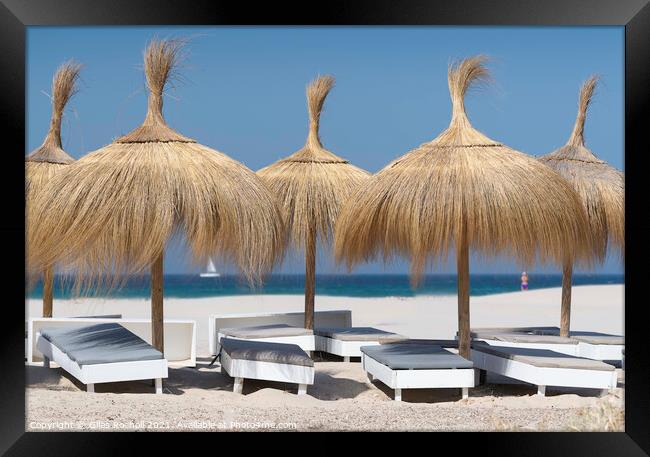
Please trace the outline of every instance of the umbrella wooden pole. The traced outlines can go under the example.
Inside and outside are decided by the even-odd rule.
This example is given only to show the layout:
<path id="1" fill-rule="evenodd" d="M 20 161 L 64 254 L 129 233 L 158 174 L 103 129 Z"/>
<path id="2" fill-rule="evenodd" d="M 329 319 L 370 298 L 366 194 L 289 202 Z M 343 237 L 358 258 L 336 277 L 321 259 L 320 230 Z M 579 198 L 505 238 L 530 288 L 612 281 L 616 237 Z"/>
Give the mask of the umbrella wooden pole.
<path id="1" fill-rule="evenodd" d="M 468 244 L 465 228 L 457 244 L 457 273 L 458 303 L 459 352 L 459 354 L 468 360 L 470 356 L 470 323 L 469 290 L 470 283 L 469 272 L 469 265 Z"/>
<path id="2" fill-rule="evenodd" d="M 53 271 L 51 266 L 44 271 L 43 280 L 43 302 L 42 317 L 52 317 L 53 313 Z"/>
<path id="3" fill-rule="evenodd" d="M 164 251 L 158 256 L 151 265 L 151 305 L 152 333 L 152 345 L 159 351 L 164 353 L 164 339 L 163 316 L 163 263 Z"/>
<path id="4" fill-rule="evenodd" d="M 306 270 L 305 279 L 305 316 L 304 325 L 306 329 L 313 329 L 314 323 L 315 279 L 315 266 L 316 246 L 315 237 L 316 239 L 315 227 L 310 227 L 310 228 L 305 247 Z"/>
<path id="5" fill-rule="evenodd" d="M 572 265 L 570 262 L 566 262 L 563 267 L 562 290 L 561 313 L 561 319 L 560 336 L 567 337 L 569 336 L 570 322 L 571 304 L 572 282 Z"/>

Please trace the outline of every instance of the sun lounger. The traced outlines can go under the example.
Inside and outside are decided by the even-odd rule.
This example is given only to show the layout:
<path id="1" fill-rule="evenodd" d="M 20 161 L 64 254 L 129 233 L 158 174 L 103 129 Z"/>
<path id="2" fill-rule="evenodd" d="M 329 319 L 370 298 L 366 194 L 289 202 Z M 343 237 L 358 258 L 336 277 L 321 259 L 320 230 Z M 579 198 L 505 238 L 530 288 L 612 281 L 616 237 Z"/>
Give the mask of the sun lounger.
<path id="1" fill-rule="evenodd" d="M 606 334 L 595 332 L 575 331 L 571 331 L 569 336 L 573 339 L 578 341 L 578 356 L 598 360 L 610 362 L 622 363 L 624 346 L 624 336 Z"/>
<path id="2" fill-rule="evenodd" d="M 314 328 L 316 350 L 336 355 L 343 357 L 345 362 L 349 362 L 350 357 L 361 357 L 360 347 L 364 346 L 369 346 L 402 341 L 408 339 L 407 337 L 397 334 L 370 327 L 342 327 L 330 328 Z"/>
<path id="3" fill-rule="evenodd" d="M 569 337 L 559 337 L 559 327 L 520 327 L 518 328 L 473 328 L 471 334 L 473 339 L 484 341 L 491 345 L 517 347 L 537 349 L 546 349 L 570 355 L 615 363 L 621 362 L 623 357 L 624 336 L 613 335 L 595 332 L 577 331 L 571 331 Z"/>
<path id="4" fill-rule="evenodd" d="M 315 350 L 315 344 L 313 331 L 308 329 L 284 324 L 270 324 L 236 328 L 225 328 L 219 329 L 217 336 L 217 349 L 219 349 L 220 341 L 224 338 L 275 343 L 295 344 L 305 351 L 310 352 Z"/>
<path id="5" fill-rule="evenodd" d="M 34 361 L 31 356 L 31 351 L 33 348 L 30 339 L 30 327 L 32 324 L 26 320 L 25 323 L 25 361 L 28 363 L 33 363 Z M 121 319 L 123 315 L 119 314 L 110 314 L 108 315 L 99 315 L 77 316 L 73 316 L 72 319 L 97 319 L 101 320 L 106 319 Z"/>
<path id="6" fill-rule="evenodd" d="M 210 354 L 215 356 L 219 353 L 217 336 L 221 329 L 241 328 L 275 324 L 284 324 L 299 328 L 303 327 L 305 318 L 303 312 L 276 312 L 272 313 L 254 313 L 220 314 L 210 315 L 208 321 L 208 339 Z M 329 310 L 327 311 L 316 311 L 314 314 L 314 327 L 351 327 L 351 310 Z"/>
<path id="7" fill-rule="evenodd" d="M 298 345 L 257 341 L 223 338 L 220 342 L 220 350 L 221 368 L 235 379 L 233 391 L 237 393 L 242 393 L 244 379 L 253 379 L 293 383 L 298 384 L 298 395 L 306 394 L 307 385 L 312 385 L 314 380 L 314 363 L 308 355 Z"/>
<path id="8" fill-rule="evenodd" d="M 368 374 L 371 381 L 378 379 L 395 391 L 394 400 L 401 401 L 401 389 L 422 388 L 462 388 L 462 398 L 468 398 L 468 387 L 475 387 L 475 372 L 472 362 L 438 345 L 424 342 L 413 343 L 409 341 L 372 346 L 364 346 L 360 348 L 362 355 L 362 367 Z"/>
<path id="9" fill-rule="evenodd" d="M 94 392 L 94 384 L 101 383 L 148 379 L 155 379 L 156 394 L 162 393 L 162 378 L 167 378 L 168 372 L 167 361 L 162 354 L 139 337 L 122 326 L 113 322 L 79 327 L 67 328 L 63 327 L 41 328 L 37 335 L 37 348 L 44 355 L 43 364 L 49 368 L 51 360 L 87 386 L 87 392 Z"/>
<path id="10" fill-rule="evenodd" d="M 545 395 L 546 386 L 553 386 L 600 389 L 606 391 L 617 386 L 617 375 L 614 367 L 600 361 L 577 357 L 544 349 L 536 349 L 517 347 L 495 346 L 480 342 L 473 342 L 471 350 L 471 357 L 475 367 L 493 373 L 511 378 L 538 386 L 538 395 Z"/>
<path id="11" fill-rule="evenodd" d="M 473 340 L 482 341 L 492 346 L 499 346 L 514 347 L 534 349 L 545 349 L 564 354 L 574 356 L 578 356 L 578 341 L 574 339 L 557 335 L 543 335 L 519 332 L 515 332 L 473 331 L 470 334 Z"/>
<path id="12" fill-rule="evenodd" d="M 102 323 L 112 323 L 120 325 L 150 344 L 152 340 L 151 329 L 151 319 L 117 318 L 95 317 L 89 318 L 30 318 L 28 324 L 27 365 L 40 365 L 42 361 L 42 356 L 36 345 L 36 337 L 42 328 L 79 328 Z M 196 332 L 196 320 L 164 319 L 164 354 L 169 367 L 196 367 L 196 347 L 197 343 Z"/>

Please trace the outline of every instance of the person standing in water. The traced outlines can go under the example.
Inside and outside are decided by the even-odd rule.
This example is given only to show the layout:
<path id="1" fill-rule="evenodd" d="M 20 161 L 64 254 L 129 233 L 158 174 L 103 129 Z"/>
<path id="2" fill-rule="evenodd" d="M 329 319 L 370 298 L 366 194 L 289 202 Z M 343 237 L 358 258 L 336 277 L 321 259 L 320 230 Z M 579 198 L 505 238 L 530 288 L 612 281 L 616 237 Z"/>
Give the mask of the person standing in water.
<path id="1" fill-rule="evenodd" d="M 527 271 L 523 271 L 521 275 L 521 291 L 528 290 L 528 276 L 526 272 Z"/>

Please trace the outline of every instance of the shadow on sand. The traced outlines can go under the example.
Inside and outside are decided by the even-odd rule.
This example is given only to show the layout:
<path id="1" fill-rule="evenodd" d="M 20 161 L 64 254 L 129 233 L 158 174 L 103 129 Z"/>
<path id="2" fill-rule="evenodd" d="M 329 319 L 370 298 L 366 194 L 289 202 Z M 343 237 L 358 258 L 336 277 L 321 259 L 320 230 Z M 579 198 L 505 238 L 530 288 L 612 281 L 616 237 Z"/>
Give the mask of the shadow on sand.
<path id="1" fill-rule="evenodd" d="M 225 373 L 221 373 L 219 364 L 209 365 L 212 359 L 198 357 L 196 367 L 169 368 L 169 376 L 163 383 L 164 394 L 182 395 L 189 389 L 221 390 L 232 391 L 235 380 Z M 308 395 L 319 400 L 330 401 L 355 398 L 364 393 L 374 389 L 381 391 L 389 399 L 394 399 L 394 391 L 380 381 L 370 382 L 335 376 L 339 373 L 335 368 L 317 367 L 313 386 L 308 387 Z M 86 387 L 70 374 L 59 368 L 45 368 L 41 366 L 27 365 L 26 370 L 26 387 L 65 391 L 85 391 Z M 469 398 L 486 396 L 501 397 L 522 397 L 536 394 L 538 387 L 525 384 L 495 384 L 489 383 L 469 389 Z M 402 394 L 402 402 L 427 403 L 452 402 L 461 400 L 461 390 L 456 388 L 443 389 L 403 389 Z M 95 384 L 95 392 L 100 393 L 131 394 L 154 393 L 153 379 Z M 297 384 L 248 379 L 244 383 L 243 394 L 248 395 L 267 388 L 276 389 L 296 394 Z M 598 397 L 601 391 L 594 389 L 547 387 L 546 397 L 561 395 L 570 393 L 585 397 Z M 329 361 L 339 359 L 335 356 L 327 356 L 316 360 Z M 619 380 L 619 387 L 624 387 L 624 378 Z"/>

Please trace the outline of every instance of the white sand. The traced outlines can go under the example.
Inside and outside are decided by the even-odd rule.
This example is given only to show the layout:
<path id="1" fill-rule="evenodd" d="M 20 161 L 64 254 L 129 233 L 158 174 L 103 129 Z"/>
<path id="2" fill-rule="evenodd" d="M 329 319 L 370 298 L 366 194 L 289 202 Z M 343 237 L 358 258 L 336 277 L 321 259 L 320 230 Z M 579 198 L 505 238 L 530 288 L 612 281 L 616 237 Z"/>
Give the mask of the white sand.
<path id="1" fill-rule="evenodd" d="M 216 429 L 229 426 L 240 429 L 290 423 L 300 430 L 371 430 L 394 429 L 466 430 L 507 429 L 567 430 L 586 417 L 584 408 L 615 404 L 622 405 L 622 389 L 617 389 L 607 397 L 599 398 L 591 391 L 555 392 L 549 389 L 547 398 L 533 396 L 535 389 L 527 386 L 484 386 L 470 390 L 470 399 L 462 402 L 454 389 L 418 390 L 405 391 L 403 404 L 392 402 L 392 392 L 380 383 L 369 384 L 358 362 L 316 361 L 316 381 L 306 397 L 294 396 L 295 386 L 255 381 L 245 382 L 244 396 L 232 394 L 232 380 L 213 367 L 207 368 L 207 315 L 219 313 L 243 313 L 302 310 L 302 296 L 257 295 L 195 299 L 165 299 L 165 317 L 197 320 L 199 364 L 196 369 L 172 369 L 165 384 L 167 395 L 158 396 L 151 394 L 152 387 L 142 382 L 133 382 L 97 385 L 97 395 L 88 395 L 77 382 L 59 370 L 28 366 L 27 425 L 32 431 L 45 427 L 83 429 L 98 428 L 112 430 L 123 428 L 150 429 L 163 428 Z M 452 338 L 457 330 L 456 296 L 399 298 L 320 297 L 316 299 L 317 310 L 352 309 L 353 326 L 374 326 L 416 338 Z M 471 298 L 471 326 L 499 326 L 558 325 L 561 289 L 555 288 Z M 573 290 L 572 329 L 623 334 L 623 285 L 577 286 Z M 122 313 L 123 317 L 149 318 L 148 300 L 120 299 L 55 300 L 54 316 Z M 40 316 L 40 300 L 28 300 L 28 316 Z"/>

